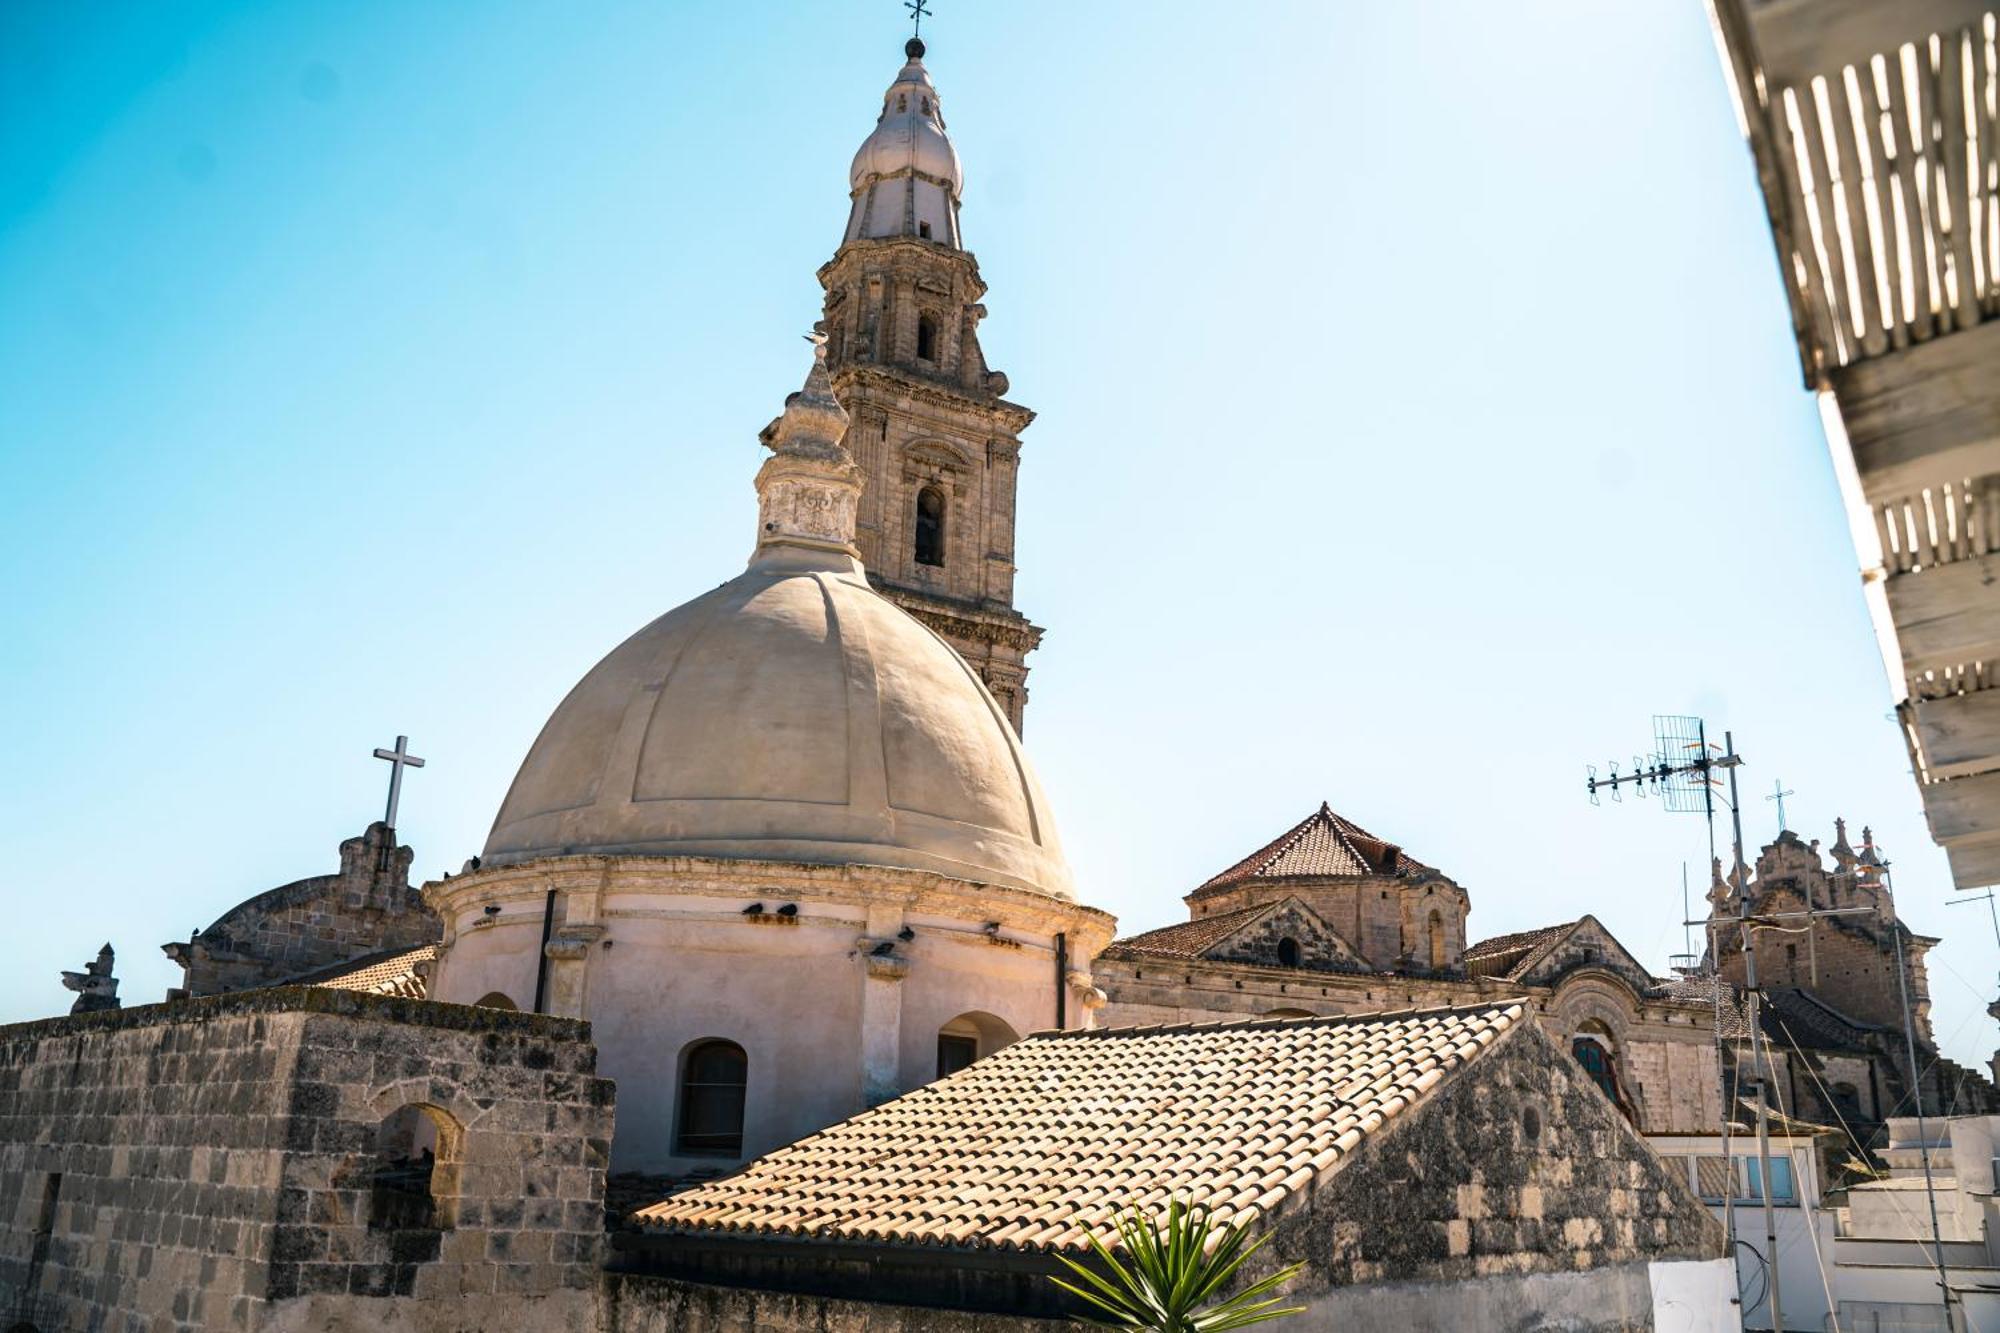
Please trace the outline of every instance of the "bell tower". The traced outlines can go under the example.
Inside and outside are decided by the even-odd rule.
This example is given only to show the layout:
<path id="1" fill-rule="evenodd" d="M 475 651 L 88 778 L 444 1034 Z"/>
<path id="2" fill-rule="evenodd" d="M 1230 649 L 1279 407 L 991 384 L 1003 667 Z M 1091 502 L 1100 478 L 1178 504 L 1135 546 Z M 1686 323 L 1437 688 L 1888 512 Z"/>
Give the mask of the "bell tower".
<path id="1" fill-rule="evenodd" d="M 987 367 L 976 336 L 986 287 L 958 229 L 962 177 L 923 58 L 924 44 L 914 37 L 905 47 L 908 58 L 885 95 L 879 122 L 853 159 L 850 175 L 852 205 L 843 243 L 818 276 L 825 290 L 823 332 L 834 389 L 851 420 L 843 442 L 863 475 L 856 540 L 871 579 L 882 593 L 946 639 L 976 671 L 1019 733 L 1027 697 L 1025 658 L 1044 632 L 1014 608 L 1015 511 L 1020 434 L 1033 419 L 1032 411 L 1006 400 L 1007 377 Z"/>

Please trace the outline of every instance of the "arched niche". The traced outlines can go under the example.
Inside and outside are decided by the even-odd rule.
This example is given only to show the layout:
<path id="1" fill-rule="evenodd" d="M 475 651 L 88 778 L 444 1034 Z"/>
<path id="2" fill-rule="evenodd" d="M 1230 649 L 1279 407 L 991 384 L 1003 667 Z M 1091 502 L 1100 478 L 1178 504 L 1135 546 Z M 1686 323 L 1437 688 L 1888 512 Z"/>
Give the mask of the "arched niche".
<path id="1" fill-rule="evenodd" d="M 1018 1033 L 1005 1021 L 989 1013 L 968 1010 L 939 1027 L 937 1046 L 937 1077 L 945 1077 L 1018 1040 Z"/>
<path id="2" fill-rule="evenodd" d="M 369 1176 L 368 1228 L 381 1231 L 445 1231 L 455 1224 L 459 1193 L 458 1174 L 463 1158 L 463 1128 L 449 1112 L 429 1103 L 411 1102 L 390 1111 L 378 1125 Z"/>

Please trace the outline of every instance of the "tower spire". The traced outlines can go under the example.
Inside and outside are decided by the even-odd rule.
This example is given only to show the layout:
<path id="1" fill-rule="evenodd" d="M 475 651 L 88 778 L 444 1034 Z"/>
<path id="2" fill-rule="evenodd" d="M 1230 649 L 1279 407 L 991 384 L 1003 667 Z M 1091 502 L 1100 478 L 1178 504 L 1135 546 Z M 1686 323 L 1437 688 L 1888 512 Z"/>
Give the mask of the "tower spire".
<path id="1" fill-rule="evenodd" d="M 1026 662 L 1042 632 L 1014 607 L 1015 506 L 1021 434 L 1035 414 L 1006 399 L 1008 378 L 987 366 L 978 335 L 986 287 L 958 229 L 962 174 L 943 122 L 936 88 L 922 62 L 923 44 L 913 36 L 906 61 L 885 94 L 878 119 L 852 160 L 850 215 L 840 248 L 817 275 L 827 294 L 819 327 L 828 337 L 826 366 L 841 405 L 853 416 L 844 443 L 865 480 L 852 537 L 873 583 L 883 594 L 945 638 L 979 676 L 1018 731 L 1026 701 Z"/>

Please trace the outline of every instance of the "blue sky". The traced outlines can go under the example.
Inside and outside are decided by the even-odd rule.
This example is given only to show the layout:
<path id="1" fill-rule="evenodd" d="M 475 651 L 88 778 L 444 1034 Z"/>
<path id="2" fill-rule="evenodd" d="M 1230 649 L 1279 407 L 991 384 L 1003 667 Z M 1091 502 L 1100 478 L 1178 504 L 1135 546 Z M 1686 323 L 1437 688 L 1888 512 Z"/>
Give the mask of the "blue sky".
<path id="1" fill-rule="evenodd" d="M 1477 937 L 1594 914 L 1653 966 L 1680 948 L 1680 863 L 1702 884 L 1701 822 L 1584 799 L 1584 767 L 1644 749 L 1653 712 L 1699 712 L 1739 735 L 1753 842 L 1776 831 L 1769 789 L 1782 777 L 1794 828 L 1829 841 L 1835 814 L 1876 827 L 1915 928 L 1947 937 L 1931 969 L 1938 1037 L 1968 1063 L 1991 1052 L 1995 942 L 1981 907 L 1955 906 L 1911 783 L 1812 400 L 1803 392 L 1753 175 L 1696 0 L 1497 5 L 941 3 L 928 60 L 967 173 L 964 229 L 991 286 L 983 345 L 1039 418 L 1023 441 L 1019 605 L 1050 632 L 1034 663 L 1028 734 L 1085 895 L 1137 930 L 1180 918 L 1180 894 L 1326 801 L 1467 886 Z M 752 541 L 756 432 L 801 378 L 818 283 L 845 220 L 845 169 L 898 65 L 905 29 L 894 4 L 46 3 L 0 7 L 0 559 L 11 631 L 0 638 L 8 844 L 0 1019 L 63 1010 L 56 973 L 115 941 L 127 1003 L 156 999 L 178 974 L 157 951 L 259 889 L 333 868 L 335 845 L 378 814 L 387 771 L 369 752 L 404 731 L 431 764 L 407 783 L 402 824 L 426 878 L 475 853 L 527 744 L 570 684 L 636 626 L 736 572 Z"/>

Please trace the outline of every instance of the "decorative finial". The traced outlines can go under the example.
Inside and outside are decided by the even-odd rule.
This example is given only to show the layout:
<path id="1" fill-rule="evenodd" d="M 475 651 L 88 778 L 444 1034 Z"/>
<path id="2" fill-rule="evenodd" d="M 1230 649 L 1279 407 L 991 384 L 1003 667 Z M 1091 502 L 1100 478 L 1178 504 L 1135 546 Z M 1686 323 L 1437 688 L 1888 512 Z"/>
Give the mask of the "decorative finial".
<path id="1" fill-rule="evenodd" d="M 803 388 L 787 397 L 783 413 L 760 434 L 773 453 L 756 476 L 760 504 L 759 548 L 776 544 L 832 548 L 852 555 L 857 503 L 861 488 L 860 471 L 842 444 L 849 416 L 836 399 L 827 366 L 827 337 L 817 330 L 804 336 L 814 345 L 814 358 Z"/>
<path id="2" fill-rule="evenodd" d="M 913 60 L 921 59 L 927 49 L 921 38 L 921 22 L 923 17 L 929 16 L 933 13 L 926 7 L 925 0 L 904 0 L 904 7 L 912 12 L 913 18 L 913 35 L 905 45 L 906 56 Z"/>
<path id="3" fill-rule="evenodd" d="M 62 972 L 62 985 L 79 995 L 71 1010 L 73 1014 L 114 1010 L 121 1007 L 117 995 L 118 981 L 113 975 L 115 957 L 112 945 L 107 941 L 100 951 L 95 961 L 87 964 L 82 972 Z"/>

